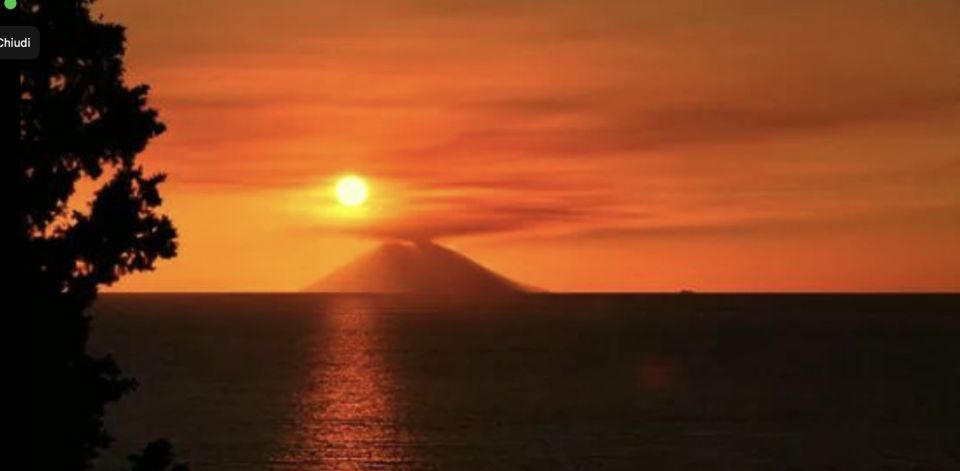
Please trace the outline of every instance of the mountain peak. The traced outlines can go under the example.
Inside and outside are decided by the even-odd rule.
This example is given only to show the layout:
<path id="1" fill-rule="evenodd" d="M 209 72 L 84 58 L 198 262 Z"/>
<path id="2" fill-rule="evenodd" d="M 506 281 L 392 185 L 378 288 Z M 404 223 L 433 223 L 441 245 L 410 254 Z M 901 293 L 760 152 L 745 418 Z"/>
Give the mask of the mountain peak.
<path id="1" fill-rule="evenodd" d="M 484 267 L 461 254 L 432 242 L 392 242 L 386 243 L 339 268 L 304 290 L 311 292 L 435 294 L 448 295 L 477 295 L 519 293 L 528 289 Z"/>

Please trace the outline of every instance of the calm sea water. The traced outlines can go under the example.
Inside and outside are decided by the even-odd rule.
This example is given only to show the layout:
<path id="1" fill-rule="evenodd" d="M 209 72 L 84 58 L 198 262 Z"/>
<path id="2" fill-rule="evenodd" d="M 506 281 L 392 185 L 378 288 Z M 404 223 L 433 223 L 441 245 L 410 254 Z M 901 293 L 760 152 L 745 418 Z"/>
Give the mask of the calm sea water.
<path id="1" fill-rule="evenodd" d="M 123 463 L 122 456 L 154 437 L 169 437 L 195 470 L 447 469 L 614 470 L 960 470 L 960 296 L 766 296 L 658 295 L 612 296 L 537 295 L 478 301 L 362 296 L 286 295 L 106 295 L 96 307 L 94 346 L 115 354 L 124 369 L 142 381 L 139 391 L 110 410 L 110 427 L 121 439 L 101 463 L 104 470 Z"/>

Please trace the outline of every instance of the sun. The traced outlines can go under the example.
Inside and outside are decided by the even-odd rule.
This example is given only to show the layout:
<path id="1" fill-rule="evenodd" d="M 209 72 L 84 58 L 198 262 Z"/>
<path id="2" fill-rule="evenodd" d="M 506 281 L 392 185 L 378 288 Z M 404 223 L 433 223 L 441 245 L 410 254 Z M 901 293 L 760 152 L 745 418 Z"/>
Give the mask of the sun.
<path id="1" fill-rule="evenodd" d="M 336 195 L 338 200 L 342 205 L 350 207 L 356 207 L 361 205 L 367 200 L 369 193 L 367 183 L 363 178 L 353 175 L 349 175 L 340 178 L 336 184 Z"/>

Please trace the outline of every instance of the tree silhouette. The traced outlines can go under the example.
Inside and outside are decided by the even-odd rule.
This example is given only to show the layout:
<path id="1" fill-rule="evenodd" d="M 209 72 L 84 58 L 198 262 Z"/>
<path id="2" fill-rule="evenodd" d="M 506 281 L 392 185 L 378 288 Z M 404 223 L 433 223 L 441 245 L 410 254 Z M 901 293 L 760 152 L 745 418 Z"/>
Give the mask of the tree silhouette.
<path id="1" fill-rule="evenodd" d="M 139 455 L 135 454 L 130 456 L 129 459 L 132 464 L 131 471 L 189 471 L 186 465 L 174 463 L 172 444 L 165 440 L 157 440 L 146 445 L 143 451 Z"/>
<path id="2" fill-rule="evenodd" d="M 147 175 L 136 159 L 149 140 L 165 131 L 154 110 L 147 106 L 148 86 L 128 86 L 124 81 L 125 28 L 90 17 L 91 0 L 25 0 L 19 9 L 24 24 L 36 25 L 41 32 L 41 57 L 21 64 L 19 175 L 20 221 L 18 232 L 20 299 L 19 313 L 21 368 L 19 382 L 22 421 L 20 459 L 26 469 L 87 469 L 111 441 L 103 422 L 105 406 L 135 388 L 135 381 L 122 375 L 112 357 L 93 357 L 86 351 L 91 319 L 89 310 L 100 286 L 109 285 L 128 273 L 152 269 L 156 260 L 176 255 L 176 232 L 170 220 L 155 211 L 161 203 L 158 187 L 165 175 Z M 167 469 L 171 450 L 158 442 L 148 446 L 140 456 L 131 458 L 135 469 Z M 97 188 L 86 205 L 73 202 L 79 184 Z"/>

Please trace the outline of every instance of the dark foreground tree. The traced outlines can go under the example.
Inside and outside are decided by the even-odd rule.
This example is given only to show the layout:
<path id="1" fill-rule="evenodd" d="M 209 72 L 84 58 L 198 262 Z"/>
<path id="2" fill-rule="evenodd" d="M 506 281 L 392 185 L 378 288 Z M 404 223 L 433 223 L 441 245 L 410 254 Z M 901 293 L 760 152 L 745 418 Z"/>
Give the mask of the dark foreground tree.
<path id="1" fill-rule="evenodd" d="M 151 139 L 164 131 L 155 111 L 147 107 L 148 86 L 128 86 L 124 81 L 125 28 L 90 18 L 91 0 L 23 0 L 19 9 L 25 23 L 37 26 L 41 32 L 41 57 L 35 61 L 22 62 L 18 194 L 21 206 L 18 253 L 20 370 L 18 375 L 21 469 L 50 470 L 86 470 L 111 441 L 103 422 L 105 406 L 135 388 L 135 381 L 123 376 L 112 358 L 91 356 L 87 351 L 91 305 L 100 286 L 109 285 L 128 273 L 152 269 L 156 260 L 176 255 L 176 232 L 169 219 L 155 212 L 162 202 L 157 189 L 164 175 L 147 175 L 135 159 Z M 165 469 L 171 465 L 169 444 L 156 441 L 132 459 L 134 469 Z M 75 202 L 78 187 L 95 189 L 91 200 Z"/>

